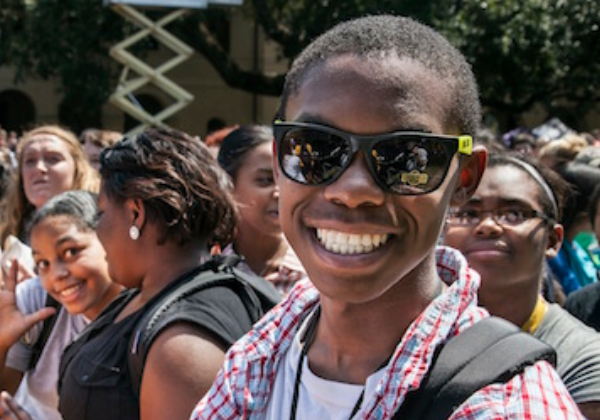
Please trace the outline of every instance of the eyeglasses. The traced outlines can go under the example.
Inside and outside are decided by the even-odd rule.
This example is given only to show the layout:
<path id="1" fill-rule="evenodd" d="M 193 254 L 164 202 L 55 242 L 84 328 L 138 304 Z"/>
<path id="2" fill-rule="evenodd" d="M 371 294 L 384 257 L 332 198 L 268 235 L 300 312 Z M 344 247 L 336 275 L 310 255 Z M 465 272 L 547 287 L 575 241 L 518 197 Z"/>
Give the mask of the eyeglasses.
<path id="1" fill-rule="evenodd" d="M 485 218 L 489 217 L 497 224 L 503 226 L 517 226 L 527 221 L 538 217 L 548 224 L 552 224 L 552 219 L 543 213 L 530 209 L 498 209 L 489 211 L 477 210 L 450 210 L 447 218 L 447 222 L 454 225 L 471 226 L 479 225 Z"/>
<path id="2" fill-rule="evenodd" d="M 468 155 L 472 153 L 472 137 L 467 135 L 459 136 L 450 136 L 416 132 L 398 132 L 376 135 L 355 135 L 322 125 L 309 123 L 276 121 L 273 126 L 278 161 L 284 175 L 297 183 L 314 186 L 332 184 L 350 165 L 357 151 L 363 152 L 369 169 L 377 184 L 383 189 L 401 195 L 416 195 L 429 193 L 437 189 L 444 180 L 453 158 L 456 153 Z"/>

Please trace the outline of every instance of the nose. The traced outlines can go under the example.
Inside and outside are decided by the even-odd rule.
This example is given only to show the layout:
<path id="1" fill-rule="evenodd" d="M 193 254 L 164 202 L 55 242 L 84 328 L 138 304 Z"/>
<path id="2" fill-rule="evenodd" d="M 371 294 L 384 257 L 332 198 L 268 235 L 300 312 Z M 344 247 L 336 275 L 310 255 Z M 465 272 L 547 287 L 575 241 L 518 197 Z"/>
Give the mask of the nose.
<path id="1" fill-rule="evenodd" d="M 45 172 L 47 169 L 47 165 L 44 159 L 38 159 L 35 163 L 34 168 L 42 172 Z"/>
<path id="2" fill-rule="evenodd" d="M 356 208 L 362 206 L 379 206 L 384 204 L 385 200 L 386 194 L 375 181 L 368 167 L 362 152 L 356 155 L 350 165 L 337 180 L 325 187 L 325 198 L 333 202 L 344 205 L 350 208 Z"/>
<path id="3" fill-rule="evenodd" d="M 53 262 L 50 268 L 49 273 L 50 276 L 53 281 L 59 281 L 64 279 L 68 277 L 69 273 L 68 266 L 64 263 L 59 261 L 57 262 Z"/>
<path id="4" fill-rule="evenodd" d="M 482 219 L 476 226 L 474 231 L 476 235 L 481 236 L 498 236 L 502 234 L 503 230 L 502 226 L 491 216 L 493 215 L 489 213 L 485 214 L 486 213 L 482 214 Z"/>

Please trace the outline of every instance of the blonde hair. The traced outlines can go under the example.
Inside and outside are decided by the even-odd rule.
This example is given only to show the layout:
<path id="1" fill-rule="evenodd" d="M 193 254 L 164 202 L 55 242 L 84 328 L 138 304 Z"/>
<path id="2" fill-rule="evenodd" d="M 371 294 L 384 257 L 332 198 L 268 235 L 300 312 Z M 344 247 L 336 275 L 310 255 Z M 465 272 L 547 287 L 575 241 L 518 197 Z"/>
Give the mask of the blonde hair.
<path id="1" fill-rule="evenodd" d="M 548 166 L 555 169 L 565 163 L 572 161 L 578 153 L 589 145 L 585 138 L 573 133 L 569 133 L 560 138 L 550 142 L 541 148 L 538 157 L 541 160 Z"/>
<path id="2" fill-rule="evenodd" d="M 81 143 L 84 144 L 88 142 L 101 148 L 105 148 L 111 146 L 123 138 L 123 134 L 119 132 L 115 131 L 103 130 L 91 128 L 83 131 L 80 136 Z"/>
<path id="3" fill-rule="evenodd" d="M 0 245 L 2 245 L 8 236 L 12 234 L 23 239 L 26 223 L 35 210 L 34 206 L 27 200 L 23 186 L 22 170 L 23 160 L 23 152 L 29 144 L 36 140 L 39 135 L 55 136 L 65 144 L 74 162 L 75 171 L 71 190 L 85 190 L 93 192 L 99 192 L 99 175 L 89 164 L 85 156 L 81 145 L 76 135 L 68 129 L 55 125 L 42 125 L 24 134 L 17 148 L 17 159 L 18 165 L 5 195 L 0 203 L 0 213 L 2 217 L 0 221 Z"/>

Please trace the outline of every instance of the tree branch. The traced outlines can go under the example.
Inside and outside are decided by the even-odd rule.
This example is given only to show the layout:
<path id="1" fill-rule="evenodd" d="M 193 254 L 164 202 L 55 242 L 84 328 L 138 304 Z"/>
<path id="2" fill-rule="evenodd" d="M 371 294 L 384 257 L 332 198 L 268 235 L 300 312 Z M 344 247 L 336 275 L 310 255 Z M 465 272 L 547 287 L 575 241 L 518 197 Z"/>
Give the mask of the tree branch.
<path id="1" fill-rule="evenodd" d="M 187 43 L 206 58 L 229 86 L 253 93 L 274 96 L 280 95 L 284 80 L 285 74 L 267 74 L 250 70 L 244 70 L 235 62 L 231 58 L 205 24 L 200 21 L 197 17 L 191 16 L 183 21 L 180 27 L 181 33 Z"/>
<path id="2" fill-rule="evenodd" d="M 263 0 L 252 0 L 254 12 L 257 16 L 257 20 L 261 22 L 261 26 L 268 37 L 281 45 L 285 45 L 296 41 L 295 36 L 290 29 L 281 23 L 276 17 L 272 5 L 269 5 L 267 1 Z"/>

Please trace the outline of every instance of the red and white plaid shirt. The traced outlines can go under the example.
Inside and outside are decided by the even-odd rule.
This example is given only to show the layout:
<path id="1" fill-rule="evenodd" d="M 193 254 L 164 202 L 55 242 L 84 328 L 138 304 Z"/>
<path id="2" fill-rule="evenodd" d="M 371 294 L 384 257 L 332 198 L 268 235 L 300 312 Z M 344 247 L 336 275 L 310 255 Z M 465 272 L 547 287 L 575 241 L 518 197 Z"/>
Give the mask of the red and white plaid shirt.
<path id="1" fill-rule="evenodd" d="M 319 294 L 309 281 L 300 281 L 285 300 L 262 319 L 255 328 L 236 343 L 227 353 L 223 367 L 209 392 L 199 403 L 192 414 L 191 420 L 262 419 L 265 415 L 276 372 L 290 346 L 302 320 L 318 304 Z M 449 248 L 439 247 L 436 252 L 438 274 L 450 287 L 430 304 L 408 329 L 395 351 L 373 397 L 363 403 L 361 418 L 365 420 L 390 419 L 403 402 L 408 392 L 418 387 L 429 369 L 436 347 L 488 315 L 485 310 L 477 306 L 478 274 L 470 270 L 461 254 Z M 544 361 L 540 361 L 506 383 L 487 386 L 474 394 L 454 412 L 450 419 L 455 420 L 503 419 L 554 420 L 583 418 L 553 367 Z"/>

